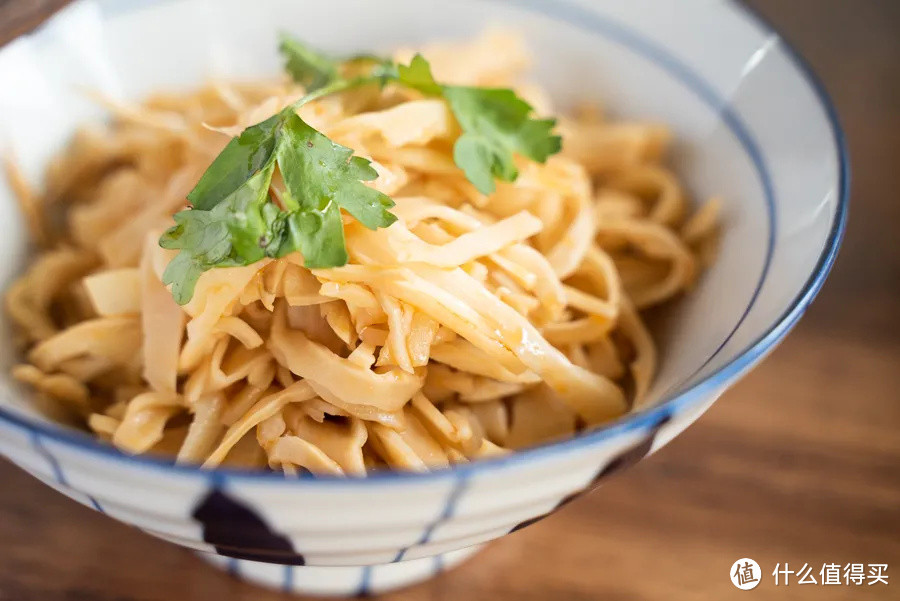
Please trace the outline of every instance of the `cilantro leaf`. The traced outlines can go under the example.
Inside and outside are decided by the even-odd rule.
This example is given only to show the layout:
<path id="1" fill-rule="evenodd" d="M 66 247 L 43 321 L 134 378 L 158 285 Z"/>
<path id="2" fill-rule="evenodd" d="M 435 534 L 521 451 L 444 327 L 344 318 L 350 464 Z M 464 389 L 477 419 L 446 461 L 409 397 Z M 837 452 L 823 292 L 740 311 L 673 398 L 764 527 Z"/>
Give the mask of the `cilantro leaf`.
<path id="1" fill-rule="evenodd" d="M 198 278 L 208 269 L 201 264 L 189 253 L 180 252 L 169 262 L 164 271 L 162 278 L 164 284 L 171 284 L 171 292 L 176 302 L 182 305 L 187 303 L 192 298 Z"/>
<path id="2" fill-rule="evenodd" d="M 435 80 L 431 71 L 430 65 L 424 57 L 420 54 L 416 54 L 412 59 L 408 66 L 402 64 L 397 66 L 398 80 L 400 83 L 418 90 L 425 94 L 438 96 L 442 94 L 442 88 Z"/>
<path id="3" fill-rule="evenodd" d="M 510 89 L 441 85 L 434 80 L 428 61 L 417 54 L 407 66 L 398 65 L 398 82 L 430 95 L 443 95 L 463 132 L 454 147 L 454 160 L 481 193 L 489 194 L 495 190 L 494 178 L 512 182 L 519 176 L 514 161 L 514 152 L 541 163 L 561 149 L 561 138 L 552 133 L 555 119 L 532 119 L 533 108 Z"/>
<path id="4" fill-rule="evenodd" d="M 313 211 L 301 211 L 287 214 L 287 236 L 286 245 L 279 254 L 283 255 L 298 249 L 304 257 L 304 265 L 308 268 L 325 268 L 345 265 L 348 260 L 340 211 L 336 203 L 328 203 L 323 210 Z"/>
<path id="5" fill-rule="evenodd" d="M 298 40 L 286 34 L 281 34 L 279 49 L 285 60 L 285 69 L 296 82 L 304 86 L 307 92 L 311 92 L 329 85 L 340 78 L 340 62 L 333 59 L 307 46 Z"/>
<path id="6" fill-rule="evenodd" d="M 278 134 L 280 127 L 280 115 L 276 115 L 243 131 L 240 136 L 234 138 L 216 158 L 186 198 L 197 209 L 206 210 L 215 206 L 240 187 L 272 161 L 278 141 Z"/>
<path id="7" fill-rule="evenodd" d="M 213 265 L 225 260 L 231 252 L 228 227 L 208 211 L 198 210 L 185 210 L 174 215 L 176 226 L 169 229 L 160 239 L 160 245 L 165 248 L 182 250 L 168 264 L 162 276 L 163 283 L 172 285 L 171 291 L 177 303 L 183 304 L 189 301 L 193 294 L 196 283 L 200 276 Z"/>
<path id="8" fill-rule="evenodd" d="M 334 201 L 370 229 L 388 226 L 397 219 L 386 210 L 394 206 L 393 200 L 360 182 L 375 180 L 377 173 L 367 159 L 354 156 L 352 150 L 337 144 L 307 124 L 296 114 L 287 119 L 284 130 L 285 142 L 279 150 L 278 161 L 288 192 L 286 200 L 290 208 L 301 208 L 311 210 L 323 210 L 328 203 Z"/>
<path id="9" fill-rule="evenodd" d="M 494 178 L 497 177 L 506 181 L 513 181 L 519 175 L 511 156 L 504 152 L 502 147 L 493 146 L 488 138 L 474 134 L 465 133 L 457 139 L 453 149 L 454 162 L 461 168 L 470 182 L 480 191 L 486 194 L 492 192 L 495 188 Z"/>
<path id="10" fill-rule="evenodd" d="M 267 250 L 272 246 L 271 241 L 276 238 L 280 241 L 280 232 L 274 231 L 277 214 L 272 211 L 281 212 L 276 205 L 267 199 L 275 164 L 270 164 L 211 211 L 212 216 L 225 224 L 229 232 L 233 258 L 242 264 L 252 263 L 268 255 Z"/>
<path id="11" fill-rule="evenodd" d="M 162 283 L 172 285 L 172 293 L 178 303 L 183 304 L 190 300 L 197 280 L 202 273 L 214 267 L 246 265 L 271 255 L 273 248 L 277 249 L 283 236 L 272 217 L 272 210 L 278 211 L 276 206 L 266 200 L 275 164 L 271 163 L 259 172 L 220 203 L 208 210 L 190 209 L 179 212 L 174 217 L 176 225 L 163 234 L 159 242 L 162 247 L 181 251 L 169 264 L 163 274 Z M 274 247 L 268 240 L 276 240 Z"/>
<path id="12" fill-rule="evenodd" d="M 543 164 L 549 156 L 561 150 L 561 137 L 551 134 L 556 121 L 551 119 L 541 120 L 531 119 L 532 107 L 509 89 L 444 86 L 444 96 L 464 133 L 458 140 L 454 148 L 454 160 L 465 172 L 468 178 L 482 193 L 489 194 L 495 190 L 493 178 L 515 182 L 518 172 L 512 154 L 517 153 Z"/>

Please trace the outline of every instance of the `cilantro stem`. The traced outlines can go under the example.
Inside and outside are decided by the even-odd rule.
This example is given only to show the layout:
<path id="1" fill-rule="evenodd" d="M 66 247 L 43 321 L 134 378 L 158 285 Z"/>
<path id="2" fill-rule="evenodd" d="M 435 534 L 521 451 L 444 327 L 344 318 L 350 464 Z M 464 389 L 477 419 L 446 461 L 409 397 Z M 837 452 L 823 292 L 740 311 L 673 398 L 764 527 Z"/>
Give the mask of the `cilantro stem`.
<path id="1" fill-rule="evenodd" d="M 389 71 L 379 70 L 370 75 L 362 76 L 349 79 L 339 79 L 304 96 L 291 105 L 292 109 L 297 109 L 308 103 L 323 97 L 371 84 L 380 84 L 394 77 L 394 74 Z"/>

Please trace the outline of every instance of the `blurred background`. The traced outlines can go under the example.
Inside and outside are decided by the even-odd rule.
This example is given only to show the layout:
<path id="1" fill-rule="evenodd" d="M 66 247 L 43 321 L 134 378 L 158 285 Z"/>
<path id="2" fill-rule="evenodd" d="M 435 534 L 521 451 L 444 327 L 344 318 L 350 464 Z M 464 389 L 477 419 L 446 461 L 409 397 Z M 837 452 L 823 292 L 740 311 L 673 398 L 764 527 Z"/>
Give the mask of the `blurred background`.
<path id="1" fill-rule="evenodd" d="M 755 599 L 899 599 L 900 584 L 900 238 L 896 233 L 900 218 L 900 9 L 899 0 L 754 0 L 746 2 L 774 24 L 814 67 L 834 100 L 848 137 L 853 173 L 850 225 L 835 269 L 816 302 L 786 341 L 750 375 L 723 396 L 706 415 L 662 451 L 546 520 L 493 544 L 463 566 L 428 583 L 384 597 L 395 601 L 448 600 L 535 601 L 552 600 L 730 599 L 737 592 L 728 578 L 733 561 L 747 556 L 761 564 L 765 578 L 752 594 Z M 5 462 L 0 467 L 0 601 L 270 600 L 291 598 L 234 581 L 186 551 L 140 533 L 70 501 Z M 889 586 L 774 585 L 771 571 L 787 562 L 793 571 L 808 563 L 816 577 L 823 563 L 888 563 Z M 30 29 L 64 4 L 65 0 L 0 0 L 0 44 Z"/>

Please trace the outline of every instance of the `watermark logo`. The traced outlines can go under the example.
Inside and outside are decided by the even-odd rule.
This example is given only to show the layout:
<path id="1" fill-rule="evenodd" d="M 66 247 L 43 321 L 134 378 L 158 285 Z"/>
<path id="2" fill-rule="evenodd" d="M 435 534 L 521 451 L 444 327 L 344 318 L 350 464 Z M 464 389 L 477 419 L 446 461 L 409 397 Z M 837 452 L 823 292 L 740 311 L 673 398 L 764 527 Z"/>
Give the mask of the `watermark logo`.
<path id="1" fill-rule="evenodd" d="M 759 565 L 754 560 L 747 558 L 743 558 L 734 562 L 731 567 L 730 574 L 731 580 L 735 587 L 742 590 L 750 590 L 756 587 L 760 582 L 762 575 L 762 571 Z"/>

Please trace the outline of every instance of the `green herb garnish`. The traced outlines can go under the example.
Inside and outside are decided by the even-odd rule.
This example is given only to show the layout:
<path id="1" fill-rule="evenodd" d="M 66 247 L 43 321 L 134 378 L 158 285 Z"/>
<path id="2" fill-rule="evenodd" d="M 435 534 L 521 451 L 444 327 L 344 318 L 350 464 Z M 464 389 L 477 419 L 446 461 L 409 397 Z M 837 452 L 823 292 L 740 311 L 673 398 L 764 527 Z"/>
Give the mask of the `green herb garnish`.
<path id="1" fill-rule="evenodd" d="M 542 163 L 561 148 L 560 137 L 551 133 L 556 121 L 531 118 L 533 108 L 509 89 L 441 85 L 435 81 L 427 60 L 417 54 L 409 65 L 399 65 L 377 56 L 361 55 L 339 61 L 284 35 L 280 45 L 287 72 L 309 92 L 301 100 L 260 123 L 248 127 L 219 154 L 187 197 L 193 208 L 175 214 L 175 224 L 159 240 L 161 247 L 180 250 L 162 275 L 177 302 L 184 305 L 191 299 L 198 277 L 211 268 L 248 265 L 266 257 L 281 257 L 298 250 L 309 268 L 341 267 L 348 261 L 340 209 L 344 209 L 369 229 L 389 226 L 397 218 L 387 210 L 394 206 L 392 199 L 361 182 L 374 180 L 378 175 L 368 160 L 353 155 L 353 151 L 337 144 L 307 124 L 296 112 L 300 106 L 317 98 L 366 85 L 394 83 L 445 99 L 463 131 L 454 147 L 454 160 L 478 190 L 488 195 L 495 190 L 494 178 L 513 182 L 518 175 L 513 156 L 517 153 Z M 277 166 L 285 183 L 280 206 L 270 198 L 270 186 Z M 362 76 L 344 77 L 344 67 L 352 62 L 372 63 Z"/>
<path id="2" fill-rule="evenodd" d="M 426 95 L 444 97 L 463 132 L 454 147 L 454 160 L 480 192 L 490 195 L 495 189 L 495 179 L 514 182 L 518 175 L 513 154 L 519 154 L 541 163 L 561 149 L 561 138 L 551 133 L 556 123 L 554 119 L 532 119 L 533 108 L 510 89 L 444 85 L 435 81 L 429 64 L 423 56 L 417 54 L 408 65 L 394 65 L 388 60 L 366 55 L 347 60 L 369 60 L 376 64 L 378 73 L 365 82 L 392 82 L 416 89 Z M 297 82 L 305 85 L 312 80 L 323 86 L 339 81 L 341 61 L 326 56 L 289 37 L 283 37 L 281 49 L 286 59 L 286 70 Z"/>
<path id="3" fill-rule="evenodd" d="M 266 257 L 281 257 L 299 249 L 308 268 L 324 268 L 345 265 L 347 258 L 340 209 L 344 209 L 368 228 L 386 227 L 397 219 L 387 210 L 395 204 L 389 197 L 361 182 L 376 179 L 377 173 L 368 160 L 353 155 L 352 150 L 336 144 L 306 123 L 297 115 L 295 106 L 290 106 L 276 115 L 247 129 L 229 143 L 204 174 L 188 197 L 194 208 L 179 212 L 174 216 L 176 224 L 160 238 L 160 246 L 181 251 L 168 265 L 163 275 L 163 284 L 172 284 L 172 293 L 179 304 L 190 301 L 198 277 L 210 268 L 247 265 Z M 276 164 L 284 181 L 283 210 L 268 197 Z"/>

